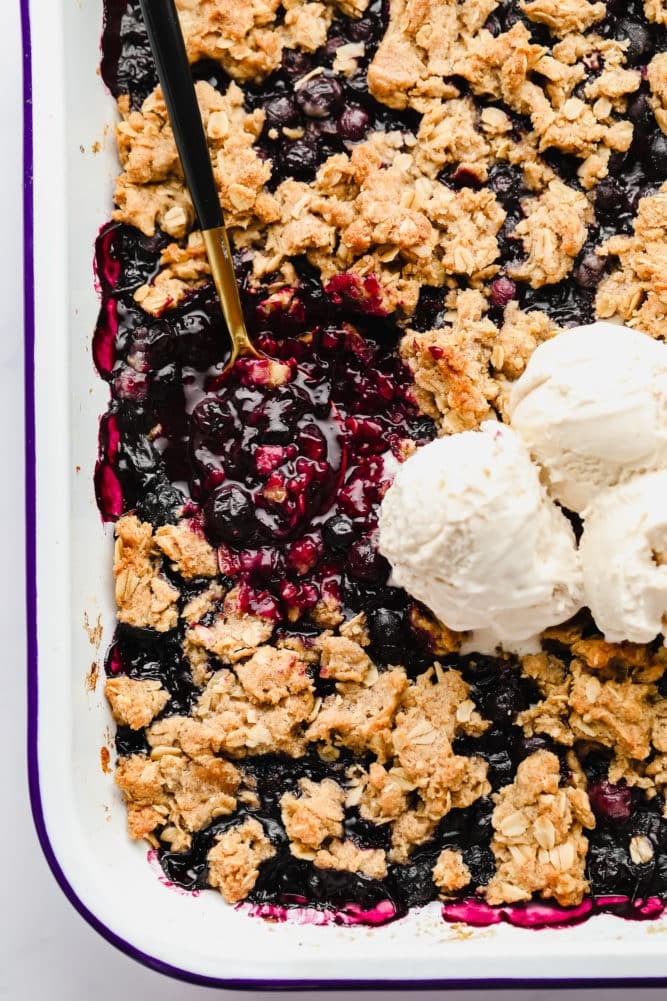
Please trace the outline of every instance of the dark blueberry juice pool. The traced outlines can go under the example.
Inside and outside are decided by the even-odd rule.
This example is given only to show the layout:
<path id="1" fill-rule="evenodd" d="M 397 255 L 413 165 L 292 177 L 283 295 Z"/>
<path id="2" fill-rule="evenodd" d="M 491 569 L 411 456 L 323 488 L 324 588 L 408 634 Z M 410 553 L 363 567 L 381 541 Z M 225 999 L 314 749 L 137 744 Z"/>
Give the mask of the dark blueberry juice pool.
<path id="1" fill-rule="evenodd" d="M 184 508 L 218 550 L 222 577 L 239 590 L 241 610 L 271 619 L 279 637 L 318 635 L 310 614 L 328 600 L 349 618 L 363 611 L 370 636 L 369 654 L 380 669 L 401 663 L 413 679 L 433 663 L 432 636 L 418 627 L 418 608 L 406 592 L 390 584 L 390 568 L 375 544 L 378 510 L 397 462 L 437 436 L 436 424 L 416 408 L 412 379 L 397 350 L 403 327 L 394 315 L 384 315 L 376 277 L 340 275 L 324 283 L 305 257 L 294 259 L 296 285 L 280 296 L 250 281 L 250 255 L 242 250 L 234 255 L 248 329 L 263 357 L 241 360 L 230 374 L 224 372 L 230 346 L 212 285 L 197 287 L 176 308 L 151 316 L 133 299 L 136 289 L 156 276 L 169 238 L 159 230 L 152 238 L 125 224 L 110 222 L 99 233 L 94 257 L 102 304 L 92 346 L 95 365 L 111 391 L 108 409 L 101 419 L 95 489 L 102 517 L 109 522 L 132 510 L 155 527 L 175 522 Z M 405 864 L 390 864 L 386 879 L 315 867 L 293 856 L 281 820 L 279 797 L 303 779 L 341 778 L 356 759 L 346 750 L 332 763 L 311 750 L 301 759 L 267 755 L 243 758 L 242 767 L 255 781 L 259 802 L 196 833 L 187 852 L 157 852 L 167 881 L 191 891 L 206 887 L 207 855 L 217 836 L 243 816 L 257 816 L 275 848 L 244 907 L 260 916 L 282 921 L 296 908 L 341 924 L 383 924 L 439 897 L 431 873 L 442 848 L 458 849 L 473 878 L 463 896 L 443 905 L 443 919 L 483 926 L 505 921 L 525 928 L 562 927 L 602 911 L 640 920 L 661 914 L 667 889 L 667 825 L 657 804 L 623 785 L 611 786 L 592 757 L 588 783 L 598 827 L 591 833 L 587 874 L 592 896 L 573 909 L 537 902 L 491 909 L 473 894 L 493 876 L 491 797 L 451 811 Z M 389 4 L 373 0 L 360 20 L 334 16 L 324 46 L 315 53 L 286 48 L 281 65 L 262 85 L 244 84 L 246 109 L 263 108 L 268 120 L 257 145 L 275 166 L 273 181 L 290 177 L 310 182 L 325 159 L 351 148 L 375 130 L 417 131 L 420 116 L 384 106 L 369 96 L 365 73 L 386 29 Z M 537 289 L 513 281 L 505 272 L 524 252 L 512 232 L 520 219 L 526 190 L 519 167 L 498 162 L 486 182 L 508 214 L 499 236 L 500 268 L 487 282 L 491 319 L 500 324 L 508 302 L 543 310 L 560 326 L 593 320 L 595 291 L 609 266 L 594 250 L 614 233 L 630 233 L 639 198 L 657 192 L 667 161 L 667 139 L 655 123 L 645 79 L 627 110 L 636 135 L 626 154 L 612 153 L 608 177 L 596 187 L 587 241 L 566 280 Z M 486 758 L 493 792 L 512 782 L 518 763 L 541 747 L 563 754 L 547 737 L 526 739 L 514 720 L 536 694 L 513 660 L 449 656 L 471 687 L 471 698 L 491 726 L 482 737 L 461 739 L 457 751 Z M 107 674 L 159 679 L 171 696 L 167 713 L 187 713 L 199 694 L 183 657 L 180 631 L 162 634 L 120 625 L 106 664 Z M 102 74 L 109 89 L 138 108 L 157 83 L 137 0 L 105 0 Z M 640 2 L 608 3 L 600 34 L 629 41 L 628 65 L 641 69 L 667 45 L 665 30 L 646 23 Z M 418 331 L 445 326 L 447 289 L 424 287 L 409 326 Z M 389 829 L 366 822 L 355 807 L 346 812 L 345 836 L 363 848 L 388 848 Z M 352 74 L 332 72 L 339 47 L 363 41 L 365 54 Z M 487 24 L 498 35 L 523 16 L 519 4 L 503 0 Z M 119 756 L 147 751 L 144 733 L 119 725 L 116 741 Z M 626 846 L 636 834 L 646 835 L 657 849 L 651 863 L 633 863 Z M 200 61 L 193 74 L 224 91 L 231 78 L 214 62 Z M 555 173 L 577 186 L 571 158 L 551 152 L 548 160 Z M 203 590 L 205 581 L 179 582 L 184 601 Z M 293 83 L 318 65 L 330 69 L 296 90 Z M 440 179 L 455 190 L 466 178 L 445 169 Z M 317 677 L 315 694 L 325 697 L 334 690 L 330 681 Z M 535 39 L 543 39 L 546 28 L 526 21 Z M 517 135 L 531 124 L 512 115 Z M 287 141 L 281 128 L 302 130 Z"/>

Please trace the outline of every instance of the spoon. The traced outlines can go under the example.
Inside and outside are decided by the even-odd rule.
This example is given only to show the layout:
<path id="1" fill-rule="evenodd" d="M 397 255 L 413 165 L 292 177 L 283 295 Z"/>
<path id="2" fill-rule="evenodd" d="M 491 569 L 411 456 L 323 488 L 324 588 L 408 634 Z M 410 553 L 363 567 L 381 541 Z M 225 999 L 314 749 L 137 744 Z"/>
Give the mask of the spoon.
<path id="1" fill-rule="evenodd" d="M 239 357 L 246 355 L 261 356 L 250 340 L 245 324 L 229 239 L 225 226 L 183 37 L 174 0 L 139 0 L 144 20 L 183 170 L 198 219 L 214 283 L 232 342 L 231 355 L 225 370 L 230 369 Z"/>
<path id="2" fill-rule="evenodd" d="M 216 391 L 226 383 L 237 359 L 242 356 L 267 357 L 252 344 L 245 326 L 229 240 L 225 227 L 187 54 L 174 0 L 139 0 L 158 74 L 185 177 L 198 218 L 215 286 L 232 341 L 231 358 L 208 391 Z M 342 477 L 346 467 L 343 426 L 334 401 L 329 401 L 329 419 L 332 435 L 339 441 L 336 449 L 328 448 L 328 461 L 334 474 Z M 300 376 L 304 388 L 312 388 L 312 374 L 297 365 L 292 374 Z M 246 0 L 236 0 L 241 6 Z"/>

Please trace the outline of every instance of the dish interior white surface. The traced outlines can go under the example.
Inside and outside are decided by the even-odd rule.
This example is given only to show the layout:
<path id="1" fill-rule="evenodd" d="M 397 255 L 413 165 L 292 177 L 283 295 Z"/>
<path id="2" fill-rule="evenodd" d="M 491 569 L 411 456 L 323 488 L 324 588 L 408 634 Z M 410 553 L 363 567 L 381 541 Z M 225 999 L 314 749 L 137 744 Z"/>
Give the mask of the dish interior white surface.
<path id="1" fill-rule="evenodd" d="M 666 922 L 633 923 L 602 916 L 575 928 L 534 932 L 499 925 L 489 929 L 463 929 L 442 923 L 437 905 L 377 929 L 266 923 L 229 908 L 216 892 L 188 895 L 165 886 L 146 858 L 145 846 L 128 840 L 124 807 L 111 775 L 101 769 L 100 748 L 113 748 L 113 725 L 101 692 L 103 654 L 112 634 L 114 615 L 111 587 L 112 528 L 102 526 L 92 490 L 98 417 L 106 405 L 107 389 L 92 367 L 91 342 L 98 306 L 93 280 L 93 243 L 98 227 L 109 218 L 116 161 L 113 131 L 115 107 L 98 74 L 102 0 L 31 2 L 33 59 L 36 338 L 38 674 L 39 680 L 38 746 L 40 795 L 49 841 L 72 891 L 108 930 L 153 960 L 189 974 L 226 980 L 395 981 L 656 977 L 667 975 Z M 91 692 L 86 683 L 93 661 L 101 667 L 96 688 Z M 104 631 L 92 644 L 89 632 L 100 621 Z"/>

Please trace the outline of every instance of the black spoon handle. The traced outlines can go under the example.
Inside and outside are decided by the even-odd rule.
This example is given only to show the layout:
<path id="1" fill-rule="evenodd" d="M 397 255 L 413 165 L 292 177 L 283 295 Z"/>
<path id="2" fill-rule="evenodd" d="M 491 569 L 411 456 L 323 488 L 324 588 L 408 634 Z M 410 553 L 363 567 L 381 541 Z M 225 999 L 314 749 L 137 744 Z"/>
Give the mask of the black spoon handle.
<path id="1" fill-rule="evenodd" d="M 140 0 L 143 16 L 186 180 L 201 229 L 206 230 L 222 226 L 223 220 L 210 158 L 182 33 L 174 0 Z"/>

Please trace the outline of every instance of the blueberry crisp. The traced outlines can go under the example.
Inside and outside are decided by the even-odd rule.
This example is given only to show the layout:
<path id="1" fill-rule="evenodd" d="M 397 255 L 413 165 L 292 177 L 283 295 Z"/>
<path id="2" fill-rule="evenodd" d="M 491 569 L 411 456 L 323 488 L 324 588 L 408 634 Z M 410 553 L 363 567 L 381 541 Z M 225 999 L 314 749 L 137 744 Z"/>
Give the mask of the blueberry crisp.
<path id="1" fill-rule="evenodd" d="M 507 419 L 508 393 L 537 347 L 567 327 L 610 318 L 665 341 L 667 335 L 667 1 L 642 0 L 176 0 L 251 336 L 264 353 L 225 371 L 229 344 L 136 0 L 105 0 L 102 75 L 118 103 L 118 168 L 112 217 L 96 239 L 96 266 L 102 300 L 93 346 L 96 366 L 111 392 L 101 423 L 95 489 L 102 516 L 115 524 L 114 574 L 118 624 L 106 661 L 106 693 L 116 724 L 116 781 L 126 799 L 130 836 L 150 843 L 169 881 L 188 889 L 217 888 L 229 904 L 246 901 L 261 913 L 304 906 L 386 921 L 437 898 L 459 916 L 464 902 L 516 914 L 547 901 L 553 924 L 610 907 L 627 916 L 658 913 L 667 893 L 667 653 L 663 644 L 606 643 L 586 611 L 543 634 L 540 653 L 490 656 L 460 651 L 464 640 L 396 585 L 377 545 L 378 509 L 400 463 L 436 437 Z"/>

